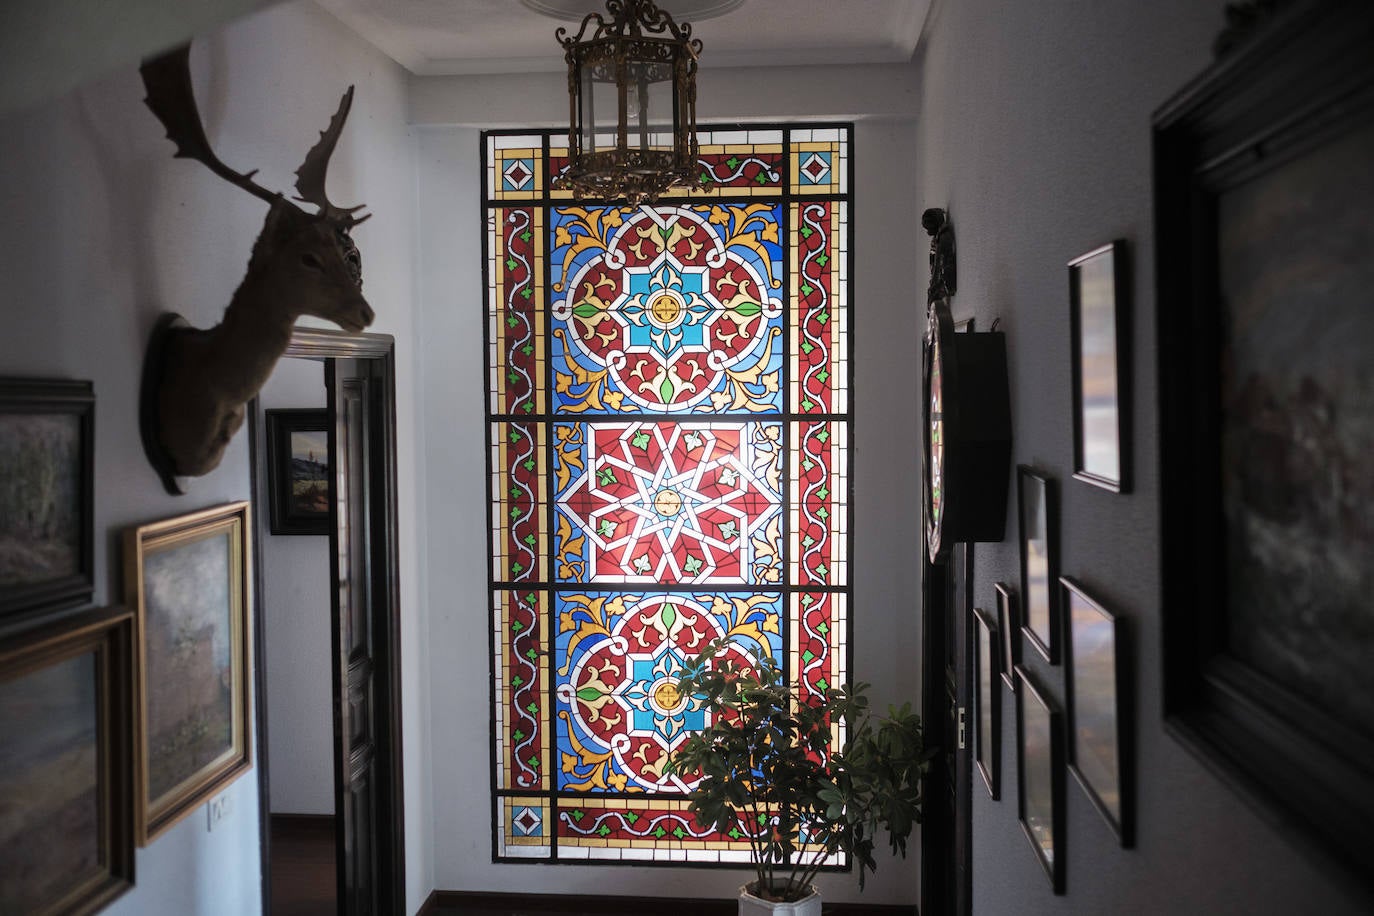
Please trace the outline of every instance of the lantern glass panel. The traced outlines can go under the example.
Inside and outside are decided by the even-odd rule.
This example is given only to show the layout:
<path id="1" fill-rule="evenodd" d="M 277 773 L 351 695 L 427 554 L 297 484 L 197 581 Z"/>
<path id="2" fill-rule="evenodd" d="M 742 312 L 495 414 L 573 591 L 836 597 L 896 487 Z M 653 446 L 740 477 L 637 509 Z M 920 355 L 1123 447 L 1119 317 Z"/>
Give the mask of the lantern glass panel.
<path id="1" fill-rule="evenodd" d="M 674 146 L 674 94 L 673 71 L 671 65 L 661 62 L 633 61 L 627 63 L 627 109 L 628 145 L 644 150 L 672 150 Z"/>
<path id="2" fill-rule="evenodd" d="M 584 62 L 581 68 L 580 115 L 580 147 L 585 154 L 614 149 L 617 145 L 619 122 L 619 103 L 614 61 L 593 59 Z"/>

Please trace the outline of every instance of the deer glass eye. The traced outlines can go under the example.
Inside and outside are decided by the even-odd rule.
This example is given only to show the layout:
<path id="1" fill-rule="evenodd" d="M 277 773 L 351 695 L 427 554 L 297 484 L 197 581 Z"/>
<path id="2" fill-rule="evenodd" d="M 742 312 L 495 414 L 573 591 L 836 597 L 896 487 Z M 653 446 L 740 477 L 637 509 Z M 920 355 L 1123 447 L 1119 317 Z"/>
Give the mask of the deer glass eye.
<path id="1" fill-rule="evenodd" d="M 323 263 L 315 253 L 307 251 L 301 255 L 301 264 L 308 269 L 318 272 L 324 272 L 324 267 Z"/>

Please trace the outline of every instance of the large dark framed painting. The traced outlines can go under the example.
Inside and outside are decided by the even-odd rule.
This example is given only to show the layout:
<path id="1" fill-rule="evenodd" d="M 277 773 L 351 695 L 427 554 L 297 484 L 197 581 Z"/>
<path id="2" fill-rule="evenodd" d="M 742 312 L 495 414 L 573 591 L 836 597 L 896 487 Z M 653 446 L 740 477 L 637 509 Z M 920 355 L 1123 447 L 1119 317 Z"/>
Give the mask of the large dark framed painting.
<path id="1" fill-rule="evenodd" d="M 1050 664 L 1059 664 L 1060 622 L 1057 612 L 1057 520 L 1054 481 L 1030 467 L 1018 466 L 1017 478 L 1022 610 L 1022 631 L 1028 641 Z"/>
<path id="2" fill-rule="evenodd" d="M 89 601 L 93 585 L 93 513 L 94 393 L 90 382 L 82 381 L 0 378 L 0 619 L 10 620 Z"/>
<path id="3" fill-rule="evenodd" d="M 125 585 L 128 602 L 136 608 L 139 667 L 137 683 L 137 815 L 139 843 L 144 845 L 251 767 L 249 720 L 249 504 L 238 502 L 131 529 L 125 535 Z"/>
<path id="4" fill-rule="evenodd" d="M 122 608 L 85 611 L 0 644 L 0 816 L 0 914 L 88 914 L 100 910 L 133 885 L 134 854 L 132 730 L 132 614 Z"/>
<path id="5" fill-rule="evenodd" d="M 1374 302 L 1374 53 L 1374 6 L 1364 1 L 1286 4 L 1246 34 L 1225 33 L 1226 56 L 1161 108 L 1154 118 L 1157 253 L 1164 710 L 1171 729 L 1276 823 L 1276 833 L 1374 899 L 1374 513 Z"/>
<path id="6" fill-rule="evenodd" d="M 1129 436 L 1130 424 L 1129 371 L 1130 337 L 1128 331 L 1126 268 L 1126 247 L 1124 241 L 1115 241 L 1069 261 L 1072 384 L 1074 437 L 1074 478 L 1118 493 L 1129 490 Z"/>
<path id="7" fill-rule="evenodd" d="M 265 411 L 268 454 L 270 532 L 275 535 L 329 534 L 331 488 L 328 461 L 328 412 L 324 409 L 274 409 Z"/>
<path id="8" fill-rule="evenodd" d="M 1064 757 L 1063 714 L 1053 700 L 1022 666 L 1015 668 L 1017 683 L 1016 697 L 1018 750 L 1018 817 L 1023 830 L 1056 895 L 1065 891 L 1064 839 L 1065 814 L 1063 785 Z"/>
<path id="9" fill-rule="evenodd" d="M 1066 619 L 1066 692 L 1070 736 L 1067 743 L 1069 769 L 1123 846 L 1133 845 L 1133 760 L 1129 711 L 1132 705 L 1121 621 L 1071 578 L 1061 576 L 1062 602 Z"/>

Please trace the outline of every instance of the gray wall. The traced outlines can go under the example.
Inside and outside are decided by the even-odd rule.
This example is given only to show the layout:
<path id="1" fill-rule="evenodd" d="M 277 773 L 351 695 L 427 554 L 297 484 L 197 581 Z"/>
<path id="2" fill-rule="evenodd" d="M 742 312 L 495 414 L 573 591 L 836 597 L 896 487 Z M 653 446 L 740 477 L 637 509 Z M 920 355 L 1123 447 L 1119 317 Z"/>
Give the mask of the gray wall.
<path id="1" fill-rule="evenodd" d="M 247 434 L 237 435 L 217 470 L 191 483 L 189 496 L 168 497 L 142 455 L 137 426 L 137 389 L 146 336 L 160 311 L 176 310 L 197 326 L 213 325 L 241 279 L 266 209 L 261 201 L 216 179 L 198 164 L 172 158 L 173 147 L 146 108 L 134 61 L 109 76 L 23 113 L 0 116 L 0 328 L 0 375 L 93 379 L 97 399 L 95 496 L 96 602 L 121 600 L 119 538 L 126 527 L 249 496 Z M 240 169 L 260 167 L 259 182 L 284 191 L 350 82 L 358 84 L 352 116 L 334 156 L 329 191 L 341 204 L 369 201 L 378 215 L 355 234 L 363 252 L 366 294 L 379 315 L 374 329 L 398 337 L 403 635 L 406 747 L 408 890 L 412 912 L 433 887 L 429 860 L 428 780 L 420 718 L 424 657 L 415 560 L 415 388 L 410 366 L 414 176 L 402 70 L 311 3 L 268 8 L 196 41 L 191 68 L 208 135 L 222 159 Z M 137 885 L 106 912 L 142 916 L 255 914 L 260 908 L 257 769 L 227 787 L 233 812 L 210 833 L 203 805 L 136 855 Z"/>
<path id="2" fill-rule="evenodd" d="M 982 329 L 1000 315 L 1007 334 L 1016 462 L 1036 465 L 1059 481 L 1062 494 L 1061 567 L 1127 620 L 1135 644 L 1139 791 L 1137 849 L 1121 850 L 1074 780 L 1067 780 L 1067 895 L 1056 900 L 1016 821 L 1014 716 L 1003 716 L 1003 800 L 994 803 L 975 779 L 973 851 L 974 905 L 977 913 L 1354 913 L 1358 907 L 1308 864 L 1301 850 L 1250 811 L 1228 787 L 1164 732 L 1161 711 L 1155 336 L 1156 301 L 1154 293 L 1149 129 L 1151 112 L 1208 63 L 1210 43 L 1223 21 L 1220 1 L 1054 0 L 1045 4 L 1010 0 L 937 0 L 915 61 L 922 86 L 918 205 L 949 207 L 957 236 L 959 279 L 955 318 L 976 315 Z M 1136 486 L 1129 495 L 1115 495 L 1073 480 L 1066 261 L 1115 238 L 1127 239 L 1135 269 L 1131 287 Z M 1013 501 L 1005 542 L 977 547 L 975 604 L 993 609 L 995 581 L 1017 582 L 1018 566 Z M 1053 695 L 1063 700 L 1063 670 L 1032 663 Z"/>
<path id="3" fill-rule="evenodd" d="M 272 535 L 269 528 L 262 550 L 262 604 L 259 610 L 267 646 L 261 663 L 266 673 L 270 792 L 271 813 L 334 815 L 333 710 L 331 695 L 331 613 L 329 539 L 326 535 Z M 266 426 L 266 410 L 326 407 L 323 362 L 287 358 L 279 363 L 259 395 L 259 491 L 264 497 L 264 521 L 270 520 Z"/>

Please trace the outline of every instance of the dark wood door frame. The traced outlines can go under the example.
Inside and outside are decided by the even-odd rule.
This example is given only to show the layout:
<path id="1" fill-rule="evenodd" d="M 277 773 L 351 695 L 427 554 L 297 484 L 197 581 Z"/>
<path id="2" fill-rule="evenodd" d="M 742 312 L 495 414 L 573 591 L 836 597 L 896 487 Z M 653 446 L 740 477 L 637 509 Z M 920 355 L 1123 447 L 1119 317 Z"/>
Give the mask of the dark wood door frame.
<path id="1" fill-rule="evenodd" d="M 378 334 L 354 334 L 324 329 L 296 328 L 285 356 L 318 360 L 351 359 L 366 361 L 378 393 L 375 433 L 369 445 L 369 467 L 374 495 L 372 521 L 369 530 L 374 623 L 377 642 L 379 702 L 375 717 L 378 753 L 377 816 L 371 825 L 373 848 L 379 851 L 377 881 L 382 912 L 402 913 L 405 908 L 404 807 L 401 727 L 399 559 L 394 337 Z M 254 695 L 256 726 L 263 913 L 270 913 L 270 800 L 266 702 L 266 650 L 262 613 L 254 613 Z M 249 405 L 251 489 L 254 509 L 265 505 L 259 490 L 257 427 L 258 404 L 255 398 Z M 255 511 L 253 549 L 254 603 L 260 608 L 262 596 L 261 548 L 267 531 L 265 511 Z"/>

